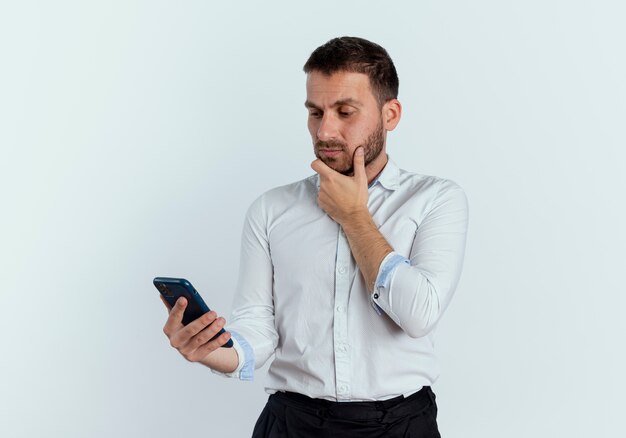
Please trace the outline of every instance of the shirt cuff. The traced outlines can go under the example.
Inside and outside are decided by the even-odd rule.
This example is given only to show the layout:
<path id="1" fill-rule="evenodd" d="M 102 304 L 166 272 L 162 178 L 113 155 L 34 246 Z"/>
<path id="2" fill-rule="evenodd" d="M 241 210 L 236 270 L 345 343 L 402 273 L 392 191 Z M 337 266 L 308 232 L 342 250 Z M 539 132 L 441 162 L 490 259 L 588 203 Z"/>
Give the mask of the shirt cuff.
<path id="1" fill-rule="evenodd" d="M 231 338 L 233 341 L 233 347 L 237 353 L 239 361 L 237 368 L 233 372 L 225 373 L 214 370 L 212 370 L 213 373 L 227 377 L 236 378 L 247 381 L 252 381 L 254 374 L 254 354 L 251 347 L 242 335 L 236 332 L 231 331 Z"/>
<path id="2" fill-rule="evenodd" d="M 394 272 L 399 265 L 403 263 L 410 264 L 410 261 L 405 257 L 393 251 L 383 259 L 380 265 L 376 281 L 375 280 L 374 290 L 371 295 L 372 303 L 376 312 L 380 315 L 382 314 L 382 310 L 386 307 L 383 303 L 388 301 L 387 296 L 389 292 L 392 277 Z"/>

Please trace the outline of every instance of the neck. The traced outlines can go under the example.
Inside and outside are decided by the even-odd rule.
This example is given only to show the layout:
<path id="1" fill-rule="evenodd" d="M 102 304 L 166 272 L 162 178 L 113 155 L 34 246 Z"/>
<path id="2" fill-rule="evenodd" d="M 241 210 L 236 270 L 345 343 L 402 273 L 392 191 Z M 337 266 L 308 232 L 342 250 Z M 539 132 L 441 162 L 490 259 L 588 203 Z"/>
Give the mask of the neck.
<path id="1" fill-rule="evenodd" d="M 382 171 L 386 165 L 388 161 L 388 157 L 385 151 L 383 150 L 376 159 L 366 166 L 366 173 L 368 180 L 368 185 L 372 183 L 378 176 Z"/>

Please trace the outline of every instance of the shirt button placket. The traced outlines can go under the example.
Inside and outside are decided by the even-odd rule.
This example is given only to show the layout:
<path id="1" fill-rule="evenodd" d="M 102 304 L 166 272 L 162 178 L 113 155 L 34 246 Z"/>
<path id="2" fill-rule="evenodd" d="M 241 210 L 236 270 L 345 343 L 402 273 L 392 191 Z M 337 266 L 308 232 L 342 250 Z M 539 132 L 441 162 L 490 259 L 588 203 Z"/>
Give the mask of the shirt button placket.
<path id="1" fill-rule="evenodd" d="M 337 399 L 346 400 L 351 398 L 351 391 L 350 387 L 351 367 L 348 347 L 348 320 L 347 316 L 350 281 L 349 280 L 349 270 L 351 255 L 349 244 L 346 237 L 340 227 L 338 235 L 336 264 L 335 287 L 335 302 L 334 323 L 333 327 L 334 333 L 334 337 L 333 344 L 335 355 L 336 389 Z"/>

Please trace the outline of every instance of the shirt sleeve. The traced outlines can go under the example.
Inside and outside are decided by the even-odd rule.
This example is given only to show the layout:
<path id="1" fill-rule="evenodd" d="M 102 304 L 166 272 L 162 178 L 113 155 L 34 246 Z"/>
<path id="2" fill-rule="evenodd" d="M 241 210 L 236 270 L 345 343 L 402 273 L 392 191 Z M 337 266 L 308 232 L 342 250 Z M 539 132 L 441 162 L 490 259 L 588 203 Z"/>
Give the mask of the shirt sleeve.
<path id="1" fill-rule="evenodd" d="M 227 377 L 236 378 L 243 380 L 253 380 L 254 368 L 254 354 L 251 347 L 248 343 L 239 333 L 231 331 L 231 338 L 233 342 L 233 347 L 237 353 L 239 360 L 238 366 L 233 372 L 225 373 L 212 369 L 213 373 Z"/>
<path id="2" fill-rule="evenodd" d="M 271 261 L 267 225 L 267 216 L 263 202 L 263 197 L 259 197 L 250 207 L 247 212 L 242 233 L 239 276 L 233 304 L 233 311 L 226 328 L 232 334 L 234 345 L 239 357 L 239 365 L 235 371 L 226 375 L 244 380 L 252 380 L 255 369 L 261 368 L 274 352 L 278 342 L 278 336 L 274 322 L 273 289 L 273 266 Z"/>
<path id="3" fill-rule="evenodd" d="M 468 205 L 466 196 L 462 188 L 452 181 L 442 180 L 438 191 L 416 232 L 409 259 L 395 252 L 388 254 L 381 264 L 372 294 L 372 301 L 410 336 L 415 338 L 427 335 L 435 326 L 450 302 L 460 278 L 464 256 L 468 222 Z"/>

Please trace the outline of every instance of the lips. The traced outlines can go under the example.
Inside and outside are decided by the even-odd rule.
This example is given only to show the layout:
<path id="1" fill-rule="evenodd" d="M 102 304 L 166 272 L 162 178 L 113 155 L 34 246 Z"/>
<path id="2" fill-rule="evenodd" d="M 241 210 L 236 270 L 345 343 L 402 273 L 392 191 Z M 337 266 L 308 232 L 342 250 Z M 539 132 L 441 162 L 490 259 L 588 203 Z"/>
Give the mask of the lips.
<path id="1" fill-rule="evenodd" d="M 320 149 L 319 152 L 324 155 L 330 157 L 338 155 L 343 151 L 339 149 Z"/>

